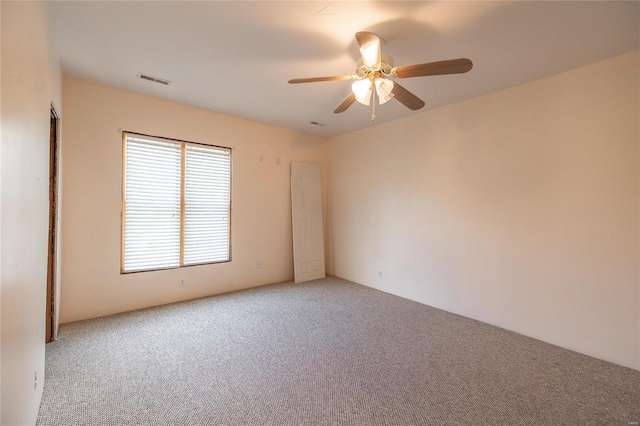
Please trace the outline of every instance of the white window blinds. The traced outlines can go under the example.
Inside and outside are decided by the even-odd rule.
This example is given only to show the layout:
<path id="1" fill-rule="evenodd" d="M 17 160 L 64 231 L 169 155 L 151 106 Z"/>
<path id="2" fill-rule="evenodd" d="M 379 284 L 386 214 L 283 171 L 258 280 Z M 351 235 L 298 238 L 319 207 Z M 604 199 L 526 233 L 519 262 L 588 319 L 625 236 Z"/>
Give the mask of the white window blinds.
<path id="1" fill-rule="evenodd" d="M 230 155 L 229 149 L 149 137 L 125 133 L 125 155 L 123 183 L 123 241 L 122 272 L 130 272 L 172 268 L 189 265 L 226 261 L 230 260 Z"/>
<path id="2" fill-rule="evenodd" d="M 202 146 L 187 144 L 186 149 L 185 215 L 184 240 L 184 264 L 189 265 L 198 263 L 223 261 L 229 259 L 229 211 L 230 189 L 230 160 L 228 151 Z"/>

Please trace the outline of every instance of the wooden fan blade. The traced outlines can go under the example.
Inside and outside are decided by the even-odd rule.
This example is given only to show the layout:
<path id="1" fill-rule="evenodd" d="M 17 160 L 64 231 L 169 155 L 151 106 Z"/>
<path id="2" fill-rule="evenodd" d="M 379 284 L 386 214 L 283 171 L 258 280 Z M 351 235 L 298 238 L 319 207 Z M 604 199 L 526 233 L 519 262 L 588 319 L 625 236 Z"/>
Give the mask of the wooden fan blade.
<path id="1" fill-rule="evenodd" d="M 343 101 L 334 111 L 334 113 L 341 113 L 345 111 L 354 103 L 356 99 L 355 95 L 352 91 Z"/>
<path id="2" fill-rule="evenodd" d="M 418 110 L 422 108 L 425 104 L 422 100 L 396 82 L 394 82 L 394 87 L 391 92 L 397 100 L 403 104 L 408 108 L 412 110 Z"/>
<path id="3" fill-rule="evenodd" d="M 348 76 L 336 76 L 322 77 L 308 78 L 292 79 L 287 82 L 291 84 L 306 83 L 312 82 L 333 81 L 352 80 L 358 77 L 354 75 L 350 75 Z"/>
<path id="4" fill-rule="evenodd" d="M 381 42 L 379 36 L 373 33 L 367 32 L 358 32 L 355 36 L 359 47 L 363 62 L 367 66 L 373 68 L 379 68 L 381 64 Z"/>
<path id="5" fill-rule="evenodd" d="M 474 66 L 471 60 L 464 58 L 459 59 L 447 60 L 443 61 L 420 64 L 415 65 L 403 66 L 397 68 L 395 74 L 399 78 L 403 78 L 438 75 L 464 73 L 468 72 Z"/>

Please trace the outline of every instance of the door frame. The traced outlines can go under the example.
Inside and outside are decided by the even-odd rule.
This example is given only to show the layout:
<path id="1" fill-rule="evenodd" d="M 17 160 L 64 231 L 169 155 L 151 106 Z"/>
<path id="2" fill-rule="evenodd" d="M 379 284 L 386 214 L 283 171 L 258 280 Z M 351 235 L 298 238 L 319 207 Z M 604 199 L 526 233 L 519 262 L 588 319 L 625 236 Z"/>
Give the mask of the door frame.
<path id="1" fill-rule="evenodd" d="M 49 178 L 49 214 L 47 274 L 46 291 L 46 306 L 45 333 L 46 343 L 56 340 L 57 336 L 56 323 L 56 305 L 57 283 L 56 278 L 57 274 L 58 204 L 59 164 L 59 116 L 53 104 L 51 104 L 50 113 L 50 145 Z"/>

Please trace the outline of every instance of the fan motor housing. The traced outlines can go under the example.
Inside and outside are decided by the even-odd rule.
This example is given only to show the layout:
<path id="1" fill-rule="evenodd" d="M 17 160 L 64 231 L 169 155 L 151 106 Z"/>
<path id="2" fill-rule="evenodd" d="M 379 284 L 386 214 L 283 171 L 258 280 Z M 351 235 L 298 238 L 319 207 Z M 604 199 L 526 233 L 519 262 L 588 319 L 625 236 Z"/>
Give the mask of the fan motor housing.
<path id="1" fill-rule="evenodd" d="M 381 56 L 381 64 L 379 68 L 372 68 L 365 65 L 364 64 L 362 59 L 359 59 L 357 63 L 356 74 L 359 78 L 384 77 L 393 76 L 393 69 L 394 67 L 393 58 L 387 55 L 383 54 Z"/>

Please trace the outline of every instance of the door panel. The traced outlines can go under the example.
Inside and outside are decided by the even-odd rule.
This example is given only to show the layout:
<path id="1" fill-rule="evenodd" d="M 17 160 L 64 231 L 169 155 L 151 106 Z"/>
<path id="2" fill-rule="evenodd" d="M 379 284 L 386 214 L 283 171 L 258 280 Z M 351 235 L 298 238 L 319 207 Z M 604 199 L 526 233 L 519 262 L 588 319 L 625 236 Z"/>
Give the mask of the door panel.
<path id="1" fill-rule="evenodd" d="M 294 275 L 296 283 L 317 279 L 325 277 L 323 229 L 321 191 L 320 166 L 315 164 L 291 162 L 291 171 L 292 221 L 293 226 L 294 258 Z"/>

